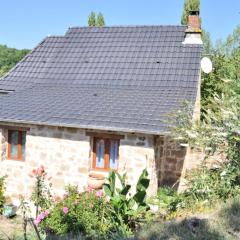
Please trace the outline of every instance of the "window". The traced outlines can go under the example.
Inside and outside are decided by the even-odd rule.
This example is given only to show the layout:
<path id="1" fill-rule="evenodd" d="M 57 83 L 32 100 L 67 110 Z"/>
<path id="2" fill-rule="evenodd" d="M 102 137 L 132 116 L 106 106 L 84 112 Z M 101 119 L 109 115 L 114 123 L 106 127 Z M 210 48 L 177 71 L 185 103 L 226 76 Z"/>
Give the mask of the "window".
<path id="1" fill-rule="evenodd" d="M 115 139 L 103 138 L 94 137 L 93 140 L 93 169 L 104 170 L 113 170 L 117 169 L 118 165 L 118 155 L 119 143 L 119 139 Z"/>
<path id="2" fill-rule="evenodd" d="M 8 130 L 8 159 L 19 160 L 24 160 L 25 156 L 25 150 L 26 136 L 26 132 L 24 131 L 12 130 Z"/>

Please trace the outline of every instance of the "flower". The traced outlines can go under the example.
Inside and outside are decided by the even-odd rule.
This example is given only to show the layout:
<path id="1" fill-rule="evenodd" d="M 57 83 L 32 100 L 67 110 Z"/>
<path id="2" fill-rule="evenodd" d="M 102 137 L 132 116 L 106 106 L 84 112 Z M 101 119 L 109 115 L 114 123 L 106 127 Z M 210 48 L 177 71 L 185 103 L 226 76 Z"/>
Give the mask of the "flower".
<path id="1" fill-rule="evenodd" d="M 56 204 L 57 202 L 61 201 L 61 197 L 59 196 L 53 196 L 52 199 Z"/>
<path id="2" fill-rule="evenodd" d="M 63 210 L 64 214 L 67 214 L 69 212 L 69 208 L 68 207 L 64 207 Z"/>
<path id="3" fill-rule="evenodd" d="M 47 209 L 44 213 L 44 214 L 46 218 L 49 214 L 49 211 Z"/>
<path id="4" fill-rule="evenodd" d="M 41 220 L 37 218 L 37 219 L 34 220 L 34 224 L 37 226 L 41 221 Z"/>
<path id="5" fill-rule="evenodd" d="M 43 220 L 45 217 L 45 213 L 44 212 L 40 214 L 37 218 L 40 218 L 38 219 Z"/>
<path id="6" fill-rule="evenodd" d="M 98 197 L 102 197 L 103 196 L 103 192 L 100 190 L 96 192 L 96 196 Z"/>

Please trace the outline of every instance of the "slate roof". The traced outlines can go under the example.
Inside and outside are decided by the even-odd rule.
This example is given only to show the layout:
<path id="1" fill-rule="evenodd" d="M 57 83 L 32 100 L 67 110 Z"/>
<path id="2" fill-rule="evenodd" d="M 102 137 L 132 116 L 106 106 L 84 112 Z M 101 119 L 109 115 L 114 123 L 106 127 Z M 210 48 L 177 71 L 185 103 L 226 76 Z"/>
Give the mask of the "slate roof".
<path id="1" fill-rule="evenodd" d="M 200 71 L 200 62 L 202 46 L 196 45 L 183 44 L 186 26 L 121 26 L 117 27 L 78 27 L 70 28 L 63 37 L 49 37 L 44 40 L 22 61 L 5 76 L 0 80 L 0 122 L 15 122 L 96 129 L 157 134 L 162 134 L 168 131 L 166 120 L 168 114 L 179 107 L 184 100 L 195 102 Z M 8 91 L 12 93 L 2 95 L 1 91 Z"/>

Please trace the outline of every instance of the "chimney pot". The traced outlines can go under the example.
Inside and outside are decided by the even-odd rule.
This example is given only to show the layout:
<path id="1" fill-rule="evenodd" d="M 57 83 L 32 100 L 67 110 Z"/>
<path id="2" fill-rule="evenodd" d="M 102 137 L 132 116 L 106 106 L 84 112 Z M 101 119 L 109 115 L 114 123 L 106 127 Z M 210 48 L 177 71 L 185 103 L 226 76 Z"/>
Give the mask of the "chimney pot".
<path id="1" fill-rule="evenodd" d="M 201 32 L 200 19 L 199 15 L 199 11 L 189 11 L 188 20 L 188 31 L 199 32 Z"/>

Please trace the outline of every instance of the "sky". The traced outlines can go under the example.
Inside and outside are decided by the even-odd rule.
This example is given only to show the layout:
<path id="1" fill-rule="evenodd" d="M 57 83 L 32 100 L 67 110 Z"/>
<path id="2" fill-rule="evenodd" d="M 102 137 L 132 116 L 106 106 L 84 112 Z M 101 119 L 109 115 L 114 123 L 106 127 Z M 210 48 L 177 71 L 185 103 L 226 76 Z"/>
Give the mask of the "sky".
<path id="1" fill-rule="evenodd" d="M 104 13 L 106 25 L 179 25 L 180 23 L 184 0 L 91 0 L 3 0 L 1 3 L 0 26 L 0 44 L 5 44 L 11 47 L 19 48 L 26 48 L 30 49 L 36 46 L 44 37 L 52 35 L 63 35 L 70 26 L 86 26 L 89 13 L 92 11 Z M 202 26 L 205 30 L 209 31 L 214 42 L 218 39 L 224 38 L 233 32 L 234 28 L 240 23 L 240 0 L 201 0 L 201 8 Z"/>

